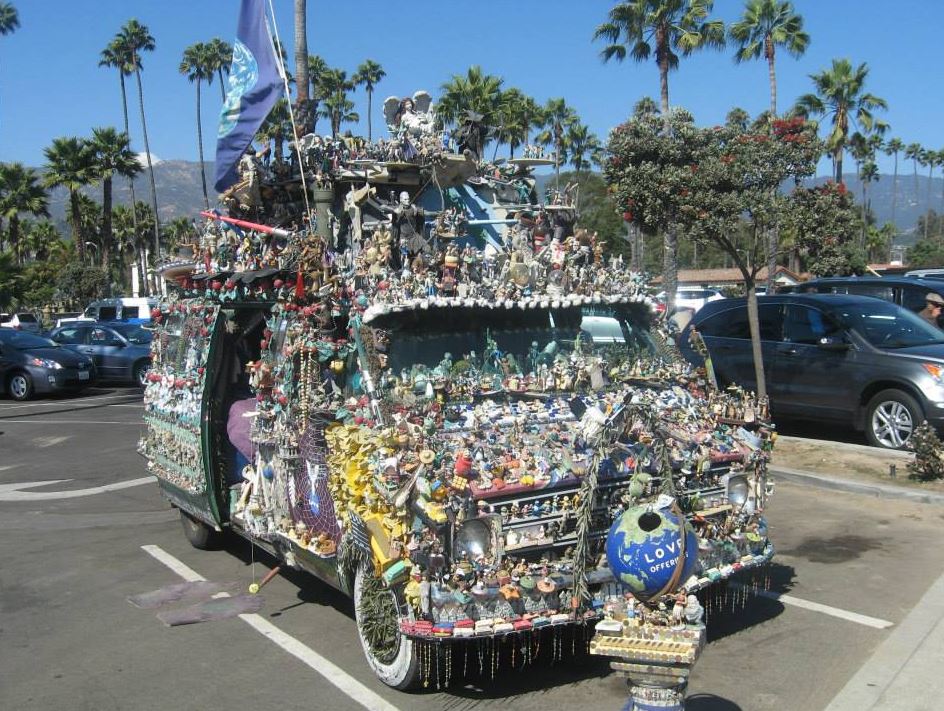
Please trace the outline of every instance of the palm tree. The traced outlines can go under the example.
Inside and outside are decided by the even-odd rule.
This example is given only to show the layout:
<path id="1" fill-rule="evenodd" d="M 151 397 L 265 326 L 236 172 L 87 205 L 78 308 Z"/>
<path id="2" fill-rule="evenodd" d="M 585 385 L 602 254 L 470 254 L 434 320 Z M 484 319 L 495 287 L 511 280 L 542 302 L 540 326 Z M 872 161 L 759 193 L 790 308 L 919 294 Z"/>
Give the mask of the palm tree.
<path id="1" fill-rule="evenodd" d="M 228 75 L 232 62 L 233 49 L 230 44 L 219 38 L 214 38 L 206 43 L 206 48 L 210 70 L 216 72 L 219 79 L 221 94 L 221 98 L 225 103 L 226 95 L 225 90 L 224 71 Z"/>
<path id="2" fill-rule="evenodd" d="M 54 223 L 46 219 L 29 224 L 28 237 L 28 251 L 33 260 L 43 261 L 49 258 L 50 254 L 54 252 L 61 243 L 61 236 Z"/>
<path id="3" fill-rule="evenodd" d="M 292 135 L 292 129 L 287 100 L 283 97 L 276 102 L 260 128 L 257 132 L 256 139 L 265 143 L 272 140 L 273 146 L 273 154 L 276 161 L 281 162 L 283 158 L 283 145 L 285 140 Z"/>
<path id="4" fill-rule="evenodd" d="M 204 157 L 202 129 L 201 94 L 201 82 L 212 83 L 214 75 L 214 59 L 208 46 L 204 43 L 198 42 L 186 48 L 179 66 L 179 72 L 187 77 L 190 82 L 196 84 L 196 110 L 198 149 L 201 172 L 202 187 L 206 207 L 209 211 L 209 204 Z"/>
<path id="5" fill-rule="evenodd" d="M 657 115 L 661 112 L 659 106 L 652 97 L 644 96 L 635 103 L 633 107 L 633 119 L 638 120 Z"/>
<path id="6" fill-rule="evenodd" d="M 19 28 L 20 24 L 17 10 L 11 2 L 0 2 L 0 36 L 4 36 L 10 34 Z"/>
<path id="7" fill-rule="evenodd" d="M 346 96 L 333 95 L 324 99 L 321 111 L 321 116 L 330 120 L 331 124 L 332 136 L 336 137 L 340 132 L 342 124 L 358 122 L 360 118 L 358 113 L 354 111 L 354 102 L 346 98 Z"/>
<path id="8" fill-rule="evenodd" d="M 940 159 L 937 151 L 925 149 L 921 153 L 921 160 L 922 166 L 927 166 L 929 171 L 928 175 L 928 179 L 926 205 L 926 212 L 927 218 L 924 222 L 924 238 L 927 239 L 928 235 L 928 224 L 931 220 L 931 191 L 933 179 L 933 171 L 936 166 L 940 164 Z"/>
<path id="9" fill-rule="evenodd" d="M 579 118 L 573 108 L 568 106 L 563 98 L 552 98 L 547 101 L 543 110 L 545 130 L 537 138 L 538 142 L 545 144 L 553 143 L 556 151 L 555 159 L 556 189 L 559 189 L 560 165 L 565 162 L 564 151 L 567 144 L 566 140 L 568 129 L 579 122 Z"/>
<path id="10" fill-rule="evenodd" d="M 141 74 L 143 68 L 142 53 L 154 50 L 156 45 L 153 37 L 149 32 L 148 28 L 133 18 L 124 25 L 116 38 L 118 44 L 122 52 L 126 53 L 130 67 L 135 75 L 139 98 L 139 103 L 146 162 L 150 183 L 151 203 L 154 214 L 154 243 L 155 259 L 160 256 L 160 239 L 156 185 L 154 177 L 153 166 L 147 131 Z"/>
<path id="11" fill-rule="evenodd" d="M 368 104 L 368 141 L 372 141 L 372 95 L 375 87 L 387 74 L 380 64 L 373 60 L 367 58 L 358 68 L 352 79 L 355 85 L 363 85 L 367 94 Z"/>
<path id="12" fill-rule="evenodd" d="M 296 84 L 296 101 L 299 125 L 303 126 L 303 133 L 307 133 L 307 128 L 311 123 L 310 112 L 310 82 L 308 58 L 307 31 L 307 0 L 294 0 L 294 37 Z"/>
<path id="13" fill-rule="evenodd" d="M 142 167 L 130 147 L 127 134 L 119 133 L 114 127 L 93 128 L 93 136 L 88 145 L 92 153 L 92 169 L 103 186 L 101 240 L 102 244 L 101 256 L 102 266 L 106 270 L 110 269 L 112 238 L 112 180 L 115 173 L 130 180 L 142 172 Z"/>
<path id="14" fill-rule="evenodd" d="M 924 149 L 919 143 L 910 143 L 905 148 L 905 158 L 913 162 L 914 174 L 914 182 L 916 201 L 917 204 L 919 191 L 918 182 L 918 172 L 917 174 L 918 163 Z"/>
<path id="15" fill-rule="evenodd" d="M 444 125 L 458 122 L 470 111 L 481 114 L 486 124 L 495 125 L 500 107 L 503 79 L 493 75 L 485 74 L 479 66 L 475 65 L 468 69 L 465 76 L 454 75 L 441 86 L 441 98 L 436 107 L 437 114 Z"/>
<path id="16" fill-rule="evenodd" d="M 312 110 L 311 123 L 310 131 L 315 132 L 317 124 L 319 103 L 324 97 L 324 89 L 322 83 L 323 77 L 330 69 L 324 59 L 317 55 L 309 55 L 308 60 L 308 72 L 311 89 L 310 98 Z"/>
<path id="17" fill-rule="evenodd" d="M 0 163 L 0 217 L 8 219 L 9 248 L 15 252 L 18 250 L 18 243 L 20 236 L 20 215 L 27 215 L 48 217 L 48 195 L 40 181 L 40 177 L 34 169 L 25 167 L 21 162 Z"/>
<path id="18" fill-rule="evenodd" d="M 585 168 L 589 168 L 594 155 L 600 150 L 601 144 L 597 136 L 591 132 L 588 125 L 576 122 L 569 126 L 567 133 L 567 140 L 570 162 L 573 166 L 578 176 Z"/>
<path id="19" fill-rule="evenodd" d="M 898 188 L 898 160 L 899 154 L 904 148 L 903 142 L 897 138 L 892 138 L 885 144 L 884 149 L 885 154 L 894 157 L 893 197 L 892 202 L 892 208 L 891 223 L 897 227 L 896 219 L 896 215 Z"/>
<path id="20" fill-rule="evenodd" d="M 739 63 L 752 59 L 758 59 L 762 56 L 767 60 L 770 86 L 770 117 L 777 117 L 777 88 L 775 68 L 776 46 L 784 46 L 790 54 L 799 59 L 809 45 L 809 35 L 803 31 L 803 18 L 794 12 L 792 3 L 786 1 L 770 0 L 747 0 L 741 20 L 731 25 L 729 35 L 738 45 L 734 60 Z"/>
<path id="21" fill-rule="evenodd" d="M 736 128 L 743 131 L 747 129 L 750 122 L 750 116 L 747 111 L 739 107 L 734 107 L 726 114 L 725 123 L 728 126 Z"/>
<path id="22" fill-rule="evenodd" d="M 498 114 L 498 127 L 496 131 L 496 156 L 499 143 L 507 143 L 510 150 L 510 157 L 514 158 L 515 148 L 527 143 L 530 129 L 540 111 L 533 99 L 516 88 L 509 88 L 501 93 Z"/>
<path id="23" fill-rule="evenodd" d="M 73 239 L 80 262 L 84 262 L 85 250 L 85 235 L 82 229 L 79 195 L 79 190 L 94 181 L 94 173 L 92 169 L 91 152 L 86 142 L 76 137 L 61 137 L 53 140 L 52 144 L 43 151 L 47 161 L 43 178 L 45 186 L 52 188 L 63 186 L 69 191 L 70 217 Z"/>
<path id="24" fill-rule="evenodd" d="M 721 49 L 726 41 L 723 21 L 706 19 L 713 8 L 713 0 L 627 0 L 616 5 L 608 12 L 608 21 L 598 26 L 594 34 L 594 40 L 601 39 L 609 43 L 600 54 L 605 62 L 615 58 L 622 63 L 628 52 L 634 61 L 643 62 L 654 54 L 659 71 L 661 107 L 668 132 L 669 99 L 668 76 L 670 70 L 677 68 L 680 54 L 686 56 L 699 49 L 706 47 Z"/>
<path id="25" fill-rule="evenodd" d="M 832 116 L 832 130 L 826 141 L 826 147 L 833 157 L 836 183 L 842 182 L 842 169 L 843 155 L 849 136 L 850 126 L 859 127 L 862 133 L 872 132 L 875 122 L 872 112 L 877 109 L 888 109 L 885 100 L 863 90 L 869 71 L 865 62 L 854 69 L 848 59 L 833 60 L 831 69 L 810 76 L 816 89 L 816 94 L 805 94 L 798 99 L 795 111 L 802 116 L 817 115 Z"/>
<path id="26" fill-rule="evenodd" d="M 125 79 L 132 74 L 134 70 L 127 47 L 118 38 L 114 38 L 101 53 L 99 66 L 111 67 L 118 70 L 122 102 L 124 129 L 125 134 L 130 137 L 129 116 L 128 112 L 127 93 Z M 131 201 L 132 218 L 137 230 L 137 215 L 135 207 L 137 202 L 135 192 L 134 180 L 130 177 L 128 182 Z"/>

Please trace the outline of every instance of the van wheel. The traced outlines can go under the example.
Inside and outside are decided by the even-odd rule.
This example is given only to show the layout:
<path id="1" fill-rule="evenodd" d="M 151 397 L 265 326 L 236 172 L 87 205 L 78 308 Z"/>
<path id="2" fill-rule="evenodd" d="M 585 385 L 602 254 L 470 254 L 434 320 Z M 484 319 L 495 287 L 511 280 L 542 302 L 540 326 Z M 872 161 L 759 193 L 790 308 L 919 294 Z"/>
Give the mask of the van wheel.
<path id="1" fill-rule="evenodd" d="M 874 446 L 892 449 L 903 449 L 917 426 L 924 418 L 921 408 L 914 398 L 901 390 L 889 389 L 877 393 L 868 403 L 866 413 L 866 436 L 869 443 Z"/>
<path id="2" fill-rule="evenodd" d="M 222 534 L 201 521 L 180 510 L 181 521 L 185 536 L 190 544 L 195 548 L 202 550 L 212 550 L 218 548 L 222 541 Z"/>
<path id="3" fill-rule="evenodd" d="M 147 384 L 147 377 L 150 367 L 150 363 L 147 361 L 140 361 L 133 366 L 133 380 L 135 384 L 141 387 L 145 387 Z"/>
<path id="4" fill-rule="evenodd" d="M 399 607 L 395 592 L 384 586 L 382 582 L 363 566 L 359 566 L 355 575 L 354 592 L 355 615 L 358 633 L 368 664 L 380 680 L 389 686 L 401 690 L 405 690 L 417 686 L 420 680 L 420 670 L 417 650 L 413 641 L 401 633 L 398 626 Z"/>
<path id="5" fill-rule="evenodd" d="M 29 399 L 33 393 L 33 385 L 31 377 L 26 372 L 16 372 L 8 379 L 8 392 L 11 398 L 17 401 L 24 401 Z"/>

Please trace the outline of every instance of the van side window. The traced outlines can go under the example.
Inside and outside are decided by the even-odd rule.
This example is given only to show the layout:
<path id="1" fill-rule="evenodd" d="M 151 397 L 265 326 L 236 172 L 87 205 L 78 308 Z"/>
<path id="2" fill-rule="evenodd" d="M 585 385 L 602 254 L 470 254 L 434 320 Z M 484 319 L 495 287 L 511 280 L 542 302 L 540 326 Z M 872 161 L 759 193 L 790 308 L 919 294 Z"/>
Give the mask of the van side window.
<path id="1" fill-rule="evenodd" d="M 723 311 L 708 319 L 698 326 L 699 332 L 704 336 L 724 338 L 750 339 L 750 332 L 746 305 L 742 305 L 736 308 Z M 781 307 L 775 304 L 760 304 L 759 309 L 759 318 L 760 336 L 762 340 L 777 341 L 781 339 L 782 326 Z"/>
<path id="2" fill-rule="evenodd" d="M 907 286 L 901 287 L 902 293 L 901 303 L 902 307 L 911 311 L 916 312 L 921 311 L 925 306 L 925 300 L 928 290 L 920 287 L 916 288 Z"/>
<path id="3" fill-rule="evenodd" d="M 105 321 L 117 319 L 117 307 L 113 306 L 100 306 L 98 309 L 97 319 Z"/>
<path id="4" fill-rule="evenodd" d="M 817 310 L 802 305 L 789 304 L 786 308 L 786 317 L 784 321 L 784 341 L 799 344 L 817 344 L 822 338 L 838 334 L 841 330 L 828 316 Z"/>
<path id="5" fill-rule="evenodd" d="M 894 301 L 893 291 L 892 287 L 875 284 L 850 284 L 847 289 L 847 293 L 877 298 L 890 302 Z"/>

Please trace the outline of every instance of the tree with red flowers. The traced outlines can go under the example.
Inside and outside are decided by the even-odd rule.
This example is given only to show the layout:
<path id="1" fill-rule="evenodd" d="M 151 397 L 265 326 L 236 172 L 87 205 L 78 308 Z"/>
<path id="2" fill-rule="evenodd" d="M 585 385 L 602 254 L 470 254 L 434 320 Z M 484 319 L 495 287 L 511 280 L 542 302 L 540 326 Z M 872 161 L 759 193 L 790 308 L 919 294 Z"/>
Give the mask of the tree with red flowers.
<path id="1" fill-rule="evenodd" d="M 856 245 L 856 235 L 859 229 L 859 222 L 852 195 L 844 184 L 831 181 L 815 188 L 796 188 L 791 196 L 791 208 L 784 223 L 796 236 L 797 245 L 805 254 L 808 268 L 813 276 L 842 276 L 863 272 L 867 261 L 864 251 Z"/>

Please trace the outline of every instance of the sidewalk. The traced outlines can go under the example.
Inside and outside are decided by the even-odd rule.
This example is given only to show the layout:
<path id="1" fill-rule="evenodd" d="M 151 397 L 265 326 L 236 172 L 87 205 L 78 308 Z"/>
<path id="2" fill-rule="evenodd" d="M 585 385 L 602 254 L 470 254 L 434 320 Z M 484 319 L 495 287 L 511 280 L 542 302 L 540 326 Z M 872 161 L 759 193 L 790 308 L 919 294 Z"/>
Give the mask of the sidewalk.
<path id="1" fill-rule="evenodd" d="M 879 647 L 826 708 L 825 711 L 939 711 L 944 701 L 944 574 L 929 589 L 908 615 Z"/>
<path id="2" fill-rule="evenodd" d="M 944 573 L 931 586 L 902 622 L 896 626 L 868 660 L 823 711 L 939 711 L 944 705 Z M 853 444 L 789 437 L 779 437 L 770 468 L 773 479 L 790 481 L 800 484 L 880 497 L 906 499 L 925 504 L 944 505 L 944 483 L 920 483 L 909 480 L 907 465 L 914 457 L 909 453 L 891 452 Z M 895 466 L 896 475 L 893 480 L 889 473 L 890 464 Z"/>

